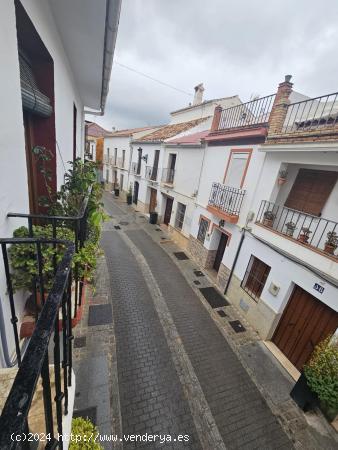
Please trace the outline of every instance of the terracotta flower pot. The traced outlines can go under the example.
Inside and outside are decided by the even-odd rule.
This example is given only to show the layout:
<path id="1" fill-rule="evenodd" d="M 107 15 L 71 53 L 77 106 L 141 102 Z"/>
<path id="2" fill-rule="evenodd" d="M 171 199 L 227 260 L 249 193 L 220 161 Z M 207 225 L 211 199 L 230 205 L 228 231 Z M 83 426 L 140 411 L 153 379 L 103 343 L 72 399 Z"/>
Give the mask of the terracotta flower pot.
<path id="1" fill-rule="evenodd" d="M 333 255 L 336 248 L 336 247 L 329 244 L 325 244 L 324 251 L 329 254 Z"/>
<path id="2" fill-rule="evenodd" d="M 287 178 L 283 178 L 279 177 L 278 180 L 278 184 L 281 185 L 285 184 L 287 180 L 285 179 Z"/>
<path id="3" fill-rule="evenodd" d="M 272 227 L 273 225 L 273 219 L 269 219 L 265 218 L 263 220 L 263 225 L 267 227 Z"/>
<path id="4" fill-rule="evenodd" d="M 308 243 L 309 236 L 308 236 L 304 234 L 300 234 L 298 240 L 303 243 Z"/>

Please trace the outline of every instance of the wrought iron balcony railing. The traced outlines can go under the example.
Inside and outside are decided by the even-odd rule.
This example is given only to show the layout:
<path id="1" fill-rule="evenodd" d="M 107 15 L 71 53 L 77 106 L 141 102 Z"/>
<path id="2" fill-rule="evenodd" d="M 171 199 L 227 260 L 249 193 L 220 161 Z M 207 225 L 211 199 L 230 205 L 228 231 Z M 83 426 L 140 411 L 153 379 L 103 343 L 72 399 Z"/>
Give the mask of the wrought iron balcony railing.
<path id="1" fill-rule="evenodd" d="M 302 133 L 312 131 L 328 131 L 334 127 L 338 128 L 338 93 L 331 94 L 303 101 L 298 102 L 288 105 L 287 110 L 287 114 L 282 129 L 282 134 L 287 134 Z"/>
<path id="2" fill-rule="evenodd" d="M 216 182 L 212 184 L 212 187 L 209 200 L 208 205 L 218 209 L 232 216 L 239 216 L 245 194 L 246 191 L 241 189 L 228 186 Z"/>
<path id="3" fill-rule="evenodd" d="M 85 159 L 92 161 L 93 159 L 93 154 L 89 153 L 85 153 Z"/>
<path id="4" fill-rule="evenodd" d="M 272 95 L 256 99 L 249 102 L 222 110 L 218 127 L 218 130 L 221 130 L 244 127 L 252 127 L 260 125 L 265 125 L 268 123 L 270 115 L 275 98 L 275 94 Z"/>
<path id="5" fill-rule="evenodd" d="M 170 184 L 172 185 L 174 183 L 175 169 L 169 168 L 163 168 L 162 173 L 162 182 L 166 184 Z"/>
<path id="6" fill-rule="evenodd" d="M 141 173 L 141 164 L 140 164 L 137 162 L 132 162 L 131 168 L 131 172 L 135 175 L 140 175 Z"/>
<path id="7" fill-rule="evenodd" d="M 338 244 L 338 223 L 324 218 L 315 216 L 264 200 L 262 200 L 257 217 L 257 222 L 282 234 L 292 239 L 308 246 L 319 250 L 329 255 L 335 255 Z"/>
<path id="8" fill-rule="evenodd" d="M 145 177 L 148 180 L 153 181 L 157 181 L 158 168 L 156 167 L 150 166 L 146 166 Z"/>
<path id="9" fill-rule="evenodd" d="M 68 391 L 72 384 L 72 328 L 71 324 L 72 298 L 72 275 L 71 264 L 75 249 L 75 245 L 66 241 L 31 238 L 14 238 L 10 239 L 0 239 L 2 249 L 11 313 L 11 320 L 14 332 L 18 366 L 18 370 L 2 411 L 0 419 L 0 449 L 31 448 L 27 443 L 23 444 L 15 440 L 12 436 L 21 436 L 25 433 L 31 432 L 29 421 L 29 414 L 32 402 L 40 377 L 42 381 L 43 405 L 41 421 L 41 425 L 45 424 L 45 434 L 48 438 L 46 448 L 62 448 L 62 442 L 58 440 L 57 436 L 62 435 L 62 416 L 68 414 Z M 26 245 L 35 246 L 39 276 L 38 280 L 41 294 L 43 294 L 43 260 L 41 254 L 41 246 L 49 245 L 54 246 L 61 244 L 65 247 L 65 252 L 62 260 L 58 267 L 54 266 L 55 272 L 54 282 L 44 303 L 24 356 L 21 355 L 17 326 L 18 319 L 15 312 L 15 304 L 7 251 L 7 245 Z M 54 342 L 52 355 L 53 372 L 53 379 L 51 379 L 50 368 L 49 344 L 52 334 Z M 54 426 L 53 411 L 56 411 L 56 430 Z M 53 382 L 55 390 L 55 397 L 52 393 L 51 385 Z M 60 310 L 62 325 L 60 330 Z"/>

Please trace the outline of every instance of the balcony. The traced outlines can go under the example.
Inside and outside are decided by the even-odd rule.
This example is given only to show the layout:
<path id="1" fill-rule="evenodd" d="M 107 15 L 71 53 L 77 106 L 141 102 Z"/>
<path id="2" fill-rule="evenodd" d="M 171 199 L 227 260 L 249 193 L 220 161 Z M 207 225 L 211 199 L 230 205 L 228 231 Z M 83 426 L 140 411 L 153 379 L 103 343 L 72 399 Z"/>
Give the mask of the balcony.
<path id="1" fill-rule="evenodd" d="M 219 119 L 217 131 L 240 128 L 251 128 L 259 126 L 266 126 L 268 123 L 270 115 L 275 98 L 275 94 L 269 96 L 263 97 L 246 103 L 222 110 Z"/>
<path id="2" fill-rule="evenodd" d="M 146 166 L 145 177 L 147 180 L 155 182 L 157 181 L 158 168 L 156 167 L 150 166 Z"/>
<path id="3" fill-rule="evenodd" d="M 84 155 L 86 160 L 93 161 L 93 154 L 89 153 L 85 153 L 85 155 Z"/>
<path id="4" fill-rule="evenodd" d="M 137 162 L 132 162 L 131 167 L 131 171 L 133 175 L 137 176 L 141 176 L 141 164 L 140 164 Z"/>
<path id="5" fill-rule="evenodd" d="M 287 108 L 286 117 L 280 134 L 286 136 L 304 135 L 323 134 L 332 134 L 332 132 L 338 133 L 338 93 L 335 93 L 291 104 Z"/>
<path id="6" fill-rule="evenodd" d="M 264 200 L 261 203 L 256 223 L 263 226 L 280 235 L 318 253 L 337 261 L 337 254 L 336 250 L 338 246 L 338 223 L 324 218 L 315 216 Z"/>
<path id="7" fill-rule="evenodd" d="M 169 168 L 164 168 L 163 167 L 162 172 L 161 182 L 166 185 L 172 186 L 174 183 L 175 169 Z"/>
<path id="8" fill-rule="evenodd" d="M 235 188 L 218 183 L 213 183 L 207 208 L 211 213 L 230 223 L 237 223 L 239 219 L 240 212 L 245 194 L 246 191 L 238 188 Z"/>

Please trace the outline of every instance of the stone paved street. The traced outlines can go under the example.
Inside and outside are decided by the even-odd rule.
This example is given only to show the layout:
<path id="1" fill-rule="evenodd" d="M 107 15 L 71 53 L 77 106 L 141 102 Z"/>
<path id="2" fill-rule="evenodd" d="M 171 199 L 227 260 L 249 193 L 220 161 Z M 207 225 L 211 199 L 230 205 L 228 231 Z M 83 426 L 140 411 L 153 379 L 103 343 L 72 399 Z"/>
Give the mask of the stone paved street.
<path id="1" fill-rule="evenodd" d="M 106 256 L 111 285 L 117 353 L 117 365 L 123 434 L 151 433 L 168 434 L 175 437 L 179 434 L 187 434 L 191 437 L 188 443 L 146 444 L 147 448 L 197 448 L 263 449 L 293 448 L 292 444 L 239 360 L 220 332 L 198 297 L 169 256 L 145 231 L 143 225 L 145 221 L 135 214 L 127 214 L 108 198 L 105 203 L 106 209 L 120 225 L 121 229 L 116 229 L 110 225 L 104 233 L 102 243 Z M 209 427 L 204 427 L 200 418 L 206 411 L 209 415 Z M 168 337 L 173 330 L 179 334 L 173 346 Z M 188 398 L 194 388 L 199 401 Z M 164 320 L 159 306 L 164 299 Z M 123 448 L 134 448 L 135 444 L 125 443 Z M 189 379 L 196 379 L 194 387 L 189 386 Z M 205 444 L 222 440 L 212 447 Z M 204 410 L 197 407 L 207 404 Z"/>

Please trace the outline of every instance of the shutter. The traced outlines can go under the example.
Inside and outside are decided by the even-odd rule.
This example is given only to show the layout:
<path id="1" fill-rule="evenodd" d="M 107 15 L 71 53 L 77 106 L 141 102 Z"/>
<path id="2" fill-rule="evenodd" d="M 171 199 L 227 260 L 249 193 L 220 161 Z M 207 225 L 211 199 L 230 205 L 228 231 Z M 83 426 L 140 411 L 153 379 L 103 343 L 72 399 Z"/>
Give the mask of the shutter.
<path id="1" fill-rule="evenodd" d="M 21 90 L 22 104 L 24 110 L 36 115 L 43 117 L 49 117 L 53 113 L 53 109 L 50 103 L 50 99 L 39 90 L 30 64 L 25 56 L 24 56 L 20 50 L 19 55 L 20 76 Z"/>
<path id="2" fill-rule="evenodd" d="M 232 153 L 230 163 L 227 171 L 226 176 L 224 183 L 225 185 L 230 186 L 236 188 L 240 188 L 242 179 L 245 171 L 249 154 L 247 153 Z"/>
<path id="3" fill-rule="evenodd" d="M 304 169 L 300 169 L 285 204 L 286 207 L 317 216 L 320 216 L 323 209 L 328 198 L 336 183 L 338 175 L 338 172 Z"/>

